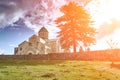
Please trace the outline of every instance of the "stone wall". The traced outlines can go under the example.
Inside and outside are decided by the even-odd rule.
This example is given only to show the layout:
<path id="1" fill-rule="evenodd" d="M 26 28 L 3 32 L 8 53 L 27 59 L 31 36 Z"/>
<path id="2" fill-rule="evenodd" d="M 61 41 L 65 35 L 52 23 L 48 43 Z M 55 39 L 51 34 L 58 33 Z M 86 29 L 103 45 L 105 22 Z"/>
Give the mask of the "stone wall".
<path id="1" fill-rule="evenodd" d="M 0 55 L 0 60 L 84 60 L 85 61 L 90 60 L 95 61 L 93 60 L 98 61 L 120 61 L 120 50 L 119 49 L 117 50 L 109 50 L 95 51 L 84 52 L 74 53 L 76 54 L 70 53 L 52 53 L 48 54 L 34 55 Z"/>

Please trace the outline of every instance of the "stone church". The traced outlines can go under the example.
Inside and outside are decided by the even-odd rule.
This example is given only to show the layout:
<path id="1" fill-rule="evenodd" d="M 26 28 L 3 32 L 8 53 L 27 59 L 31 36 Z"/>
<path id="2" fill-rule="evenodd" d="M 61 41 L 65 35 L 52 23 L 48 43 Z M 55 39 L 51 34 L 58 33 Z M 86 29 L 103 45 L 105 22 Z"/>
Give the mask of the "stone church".
<path id="1" fill-rule="evenodd" d="M 49 32 L 48 31 L 45 27 L 43 27 L 39 30 L 38 35 L 32 35 L 29 39 L 28 41 L 25 41 L 18 45 L 19 46 L 15 48 L 14 51 L 14 55 L 27 55 L 34 54 L 35 55 L 42 54 L 55 53 L 59 53 L 60 51 L 60 45 L 58 40 L 56 39 L 48 39 Z"/>

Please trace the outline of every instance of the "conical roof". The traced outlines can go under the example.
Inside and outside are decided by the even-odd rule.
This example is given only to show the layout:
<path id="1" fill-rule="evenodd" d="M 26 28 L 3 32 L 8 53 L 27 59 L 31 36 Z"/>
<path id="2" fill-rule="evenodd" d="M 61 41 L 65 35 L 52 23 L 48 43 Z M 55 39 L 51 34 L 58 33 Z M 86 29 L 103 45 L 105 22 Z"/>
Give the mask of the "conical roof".
<path id="1" fill-rule="evenodd" d="M 39 30 L 39 34 L 41 32 L 48 32 L 48 30 L 44 27 L 43 27 Z"/>

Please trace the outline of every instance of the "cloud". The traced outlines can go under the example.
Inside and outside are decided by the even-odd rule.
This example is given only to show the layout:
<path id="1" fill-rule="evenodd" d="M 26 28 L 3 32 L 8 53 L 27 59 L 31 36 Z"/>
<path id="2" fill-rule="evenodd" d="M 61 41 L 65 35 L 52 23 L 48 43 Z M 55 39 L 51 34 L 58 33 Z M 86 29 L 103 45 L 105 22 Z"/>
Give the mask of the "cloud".
<path id="1" fill-rule="evenodd" d="M 53 20 L 58 16 L 60 16 L 59 8 L 62 4 L 63 6 L 64 0 L 56 0 L 58 1 L 52 0 L 1 0 L 0 3 L 0 28 L 6 27 L 5 26 L 13 23 L 19 20 L 19 18 L 23 18 L 25 21 L 25 23 L 27 26 L 28 27 L 36 32 L 44 25 L 44 26 L 48 25 L 52 25 L 54 24 Z M 59 2 L 59 6 L 58 4 Z M 37 26 L 39 27 L 36 27 Z"/>
<path id="2" fill-rule="evenodd" d="M 10 47 L 16 47 L 16 45 L 14 44 L 9 44 Z"/>
<path id="3" fill-rule="evenodd" d="M 61 14 L 59 10 L 59 8 L 63 3 L 63 1 L 60 2 L 59 0 L 58 1 L 50 0 L 41 0 L 35 5 L 37 6 L 33 6 L 35 7 L 26 14 L 26 18 L 32 22 L 34 24 L 39 24 L 41 26 L 46 25 L 47 23 L 47 25 L 52 23 L 53 20 L 57 18 L 56 17 L 60 16 Z M 59 2 L 59 6 L 58 4 Z"/>
<path id="4" fill-rule="evenodd" d="M 0 0 L 0 29 L 2 27 L 6 27 L 4 26 L 11 24 L 16 21 L 20 18 L 22 18 L 27 10 L 29 10 L 32 6 L 32 2 L 35 0 Z"/>
<path id="5" fill-rule="evenodd" d="M 120 28 L 120 21 L 116 19 L 112 19 L 111 18 L 110 23 L 103 23 L 98 30 L 98 39 L 100 39 L 104 37 L 108 36 L 114 33 L 114 31 Z"/>
<path id="6" fill-rule="evenodd" d="M 4 49 L 0 48 L 0 54 L 3 54 L 4 53 Z"/>
<path id="7" fill-rule="evenodd" d="M 15 15 L 16 17 L 15 13 L 16 15 L 17 6 L 16 7 L 17 3 L 15 1 L 11 0 L 1 0 L 0 3 L 0 17 L 1 15 L 0 20 L 0 25 L 1 23 L 0 27 L 2 27 L 9 24 L 13 22 L 13 19 Z M 19 8 L 18 11 L 17 12 L 19 12 Z M 19 16 L 19 15 L 18 14 L 18 16 Z"/>

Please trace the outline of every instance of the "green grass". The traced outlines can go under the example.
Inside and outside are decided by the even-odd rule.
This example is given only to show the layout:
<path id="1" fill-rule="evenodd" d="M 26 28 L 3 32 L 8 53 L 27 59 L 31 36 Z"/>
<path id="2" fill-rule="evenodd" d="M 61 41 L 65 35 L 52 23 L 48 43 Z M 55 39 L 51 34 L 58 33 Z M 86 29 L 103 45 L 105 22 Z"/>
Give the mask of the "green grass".
<path id="1" fill-rule="evenodd" d="M 13 60 L 1 60 L 0 63 L 0 80 L 120 80 L 120 69 L 115 68 L 111 68 L 110 66 L 110 62 L 105 62 L 87 61 L 64 61 L 56 60 L 58 61 L 53 60 L 49 61 L 45 60 Z"/>

